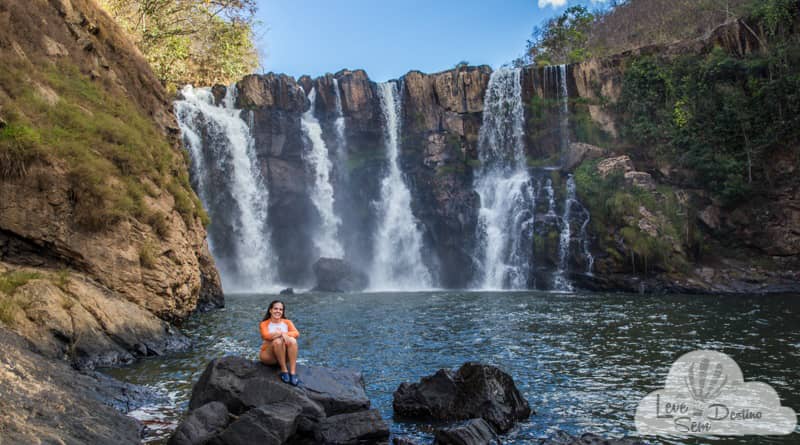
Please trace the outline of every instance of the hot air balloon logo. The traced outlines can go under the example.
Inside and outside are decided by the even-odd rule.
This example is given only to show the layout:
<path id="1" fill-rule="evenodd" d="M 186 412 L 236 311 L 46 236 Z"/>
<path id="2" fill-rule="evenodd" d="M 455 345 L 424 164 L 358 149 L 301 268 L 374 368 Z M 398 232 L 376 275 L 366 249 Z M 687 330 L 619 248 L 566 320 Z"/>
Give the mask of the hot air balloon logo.
<path id="1" fill-rule="evenodd" d="M 723 363 L 711 362 L 708 358 L 704 358 L 699 362 L 692 362 L 689 367 L 685 382 L 687 388 L 695 401 L 706 402 L 715 399 L 722 391 L 727 382 L 728 378 L 724 371 Z"/>

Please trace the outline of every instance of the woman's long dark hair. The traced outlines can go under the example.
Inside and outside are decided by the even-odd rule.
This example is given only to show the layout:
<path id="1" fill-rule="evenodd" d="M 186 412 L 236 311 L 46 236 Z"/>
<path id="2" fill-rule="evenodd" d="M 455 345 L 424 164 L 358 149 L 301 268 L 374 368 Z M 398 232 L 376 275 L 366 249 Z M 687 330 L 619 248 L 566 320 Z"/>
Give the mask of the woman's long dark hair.
<path id="1" fill-rule="evenodd" d="M 285 319 L 286 317 L 286 305 L 283 301 L 279 300 L 275 300 L 270 303 L 270 304 L 266 313 L 262 321 L 265 321 L 271 318 L 271 310 L 276 303 L 281 303 L 283 306 L 283 312 L 281 318 Z"/>

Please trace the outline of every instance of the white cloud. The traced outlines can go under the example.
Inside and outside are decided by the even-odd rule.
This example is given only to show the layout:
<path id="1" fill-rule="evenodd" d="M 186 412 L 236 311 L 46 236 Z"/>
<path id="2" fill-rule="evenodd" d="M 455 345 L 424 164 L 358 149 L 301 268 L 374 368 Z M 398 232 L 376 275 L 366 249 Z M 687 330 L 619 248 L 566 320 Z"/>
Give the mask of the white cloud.
<path id="1" fill-rule="evenodd" d="M 567 2 L 567 0 L 538 0 L 538 5 L 540 8 L 544 8 L 548 6 L 552 6 L 554 8 L 560 7 L 564 6 Z"/>
<path id="2" fill-rule="evenodd" d="M 782 406 L 777 393 L 770 385 L 762 382 L 745 382 L 738 364 L 727 355 L 716 351 L 700 350 L 683 355 L 673 364 L 666 379 L 665 387 L 649 394 L 638 405 L 635 417 L 636 428 L 641 435 L 694 436 L 788 435 L 795 431 L 797 423 L 796 413 L 790 408 Z"/>

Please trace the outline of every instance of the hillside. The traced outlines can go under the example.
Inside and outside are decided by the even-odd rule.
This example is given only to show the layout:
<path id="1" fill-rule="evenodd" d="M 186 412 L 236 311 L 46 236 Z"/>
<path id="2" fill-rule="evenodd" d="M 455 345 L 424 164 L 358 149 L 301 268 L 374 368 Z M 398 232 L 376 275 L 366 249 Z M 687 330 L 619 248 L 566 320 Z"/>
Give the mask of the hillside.
<path id="1" fill-rule="evenodd" d="M 168 323 L 181 320 L 201 306 L 221 304 L 221 290 L 218 275 L 206 245 L 205 214 L 189 184 L 186 160 L 177 140 L 178 130 L 165 92 L 139 53 L 118 26 L 90 0 L 10 0 L 0 3 L 0 155 L 0 325 L 22 335 L 42 356 L 66 361 L 81 369 L 131 362 L 135 357 L 155 355 L 186 346 L 186 339 Z M 36 422 L 27 425 L 22 416 L 3 417 L 4 432 L 36 430 Z M 4 393 L 25 390 L 2 374 Z"/>

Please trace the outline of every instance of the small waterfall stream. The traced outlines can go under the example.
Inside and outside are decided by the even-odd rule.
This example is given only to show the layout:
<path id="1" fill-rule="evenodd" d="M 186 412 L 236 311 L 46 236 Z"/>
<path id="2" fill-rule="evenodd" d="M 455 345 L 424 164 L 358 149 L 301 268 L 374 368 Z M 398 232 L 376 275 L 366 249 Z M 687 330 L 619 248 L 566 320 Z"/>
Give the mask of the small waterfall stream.
<path id="1" fill-rule="evenodd" d="M 332 80 L 332 86 L 334 90 L 335 104 L 335 115 L 334 126 L 336 134 L 336 176 L 340 183 L 344 185 L 348 182 L 348 169 L 347 165 L 348 159 L 348 153 L 346 135 L 346 124 L 343 109 L 340 89 L 338 79 L 334 77 Z"/>
<path id="2" fill-rule="evenodd" d="M 520 69 L 502 67 L 491 74 L 485 97 L 483 119 L 479 134 L 479 157 L 481 164 L 476 174 L 475 189 L 480 197 L 481 207 L 479 211 L 478 234 L 478 251 L 475 256 L 481 265 L 477 285 L 484 289 L 498 289 L 507 288 L 518 289 L 527 288 L 531 263 L 533 215 L 535 191 L 530 177 L 527 171 L 523 140 L 524 111 L 521 96 Z"/>
<path id="3" fill-rule="evenodd" d="M 559 260 L 558 269 L 555 274 L 554 279 L 554 286 L 556 290 L 563 291 L 570 291 L 573 289 L 571 284 L 565 276 L 568 266 L 568 258 L 571 239 L 571 216 L 573 204 L 575 203 L 575 183 L 572 175 L 569 175 L 566 186 L 566 193 L 561 221 L 561 229 L 559 239 Z"/>
<path id="4" fill-rule="evenodd" d="M 396 83 L 392 82 L 378 83 L 378 91 L 381 109 L 385 123 L 385 140 L 388 162 L 388 170 L 381 184 L 381 200 L 376 203 L 378 225 L 375 235 L 373 261 L 370 287 L 374 289 L 401 289 L 405 290 L 430 288 L 432 284 L 431 275 L 422 260 L 422 236 L 418 227 L 418 222 L 411 212 L 411 194 L 403 179 L 398 162 L 399 153 L 401 104 Z"/>
<path id="5" fill-rule="evenodd" d="M 181 92 L 182 99 L 175 101 L 175 110 L 184 141 L 192 159 L 193 174 L 198 194 L 213 220 L 222 218 L 233 227 L 233 251 L 230 255 L 220 254 L 214 234 L 211 229 L 209 243 L 219 268 L 227 291 L 250 291 L 264 289 L 275 282 L 273 258 L 267 215 L 268 190 L 257 168 L 251 129 L 242 117 L 242 111 L 235 108 L 236 88 L 234 84 L 227 90 L 221 106 L 214 105 L 214 98 L 209 88 L 196 89 L 188 85 Z M 210 182 L 211 172 L 217 170 L 226 171 L 230 176 L 229 195 L 223 195 L 223 189 Z M 233 198 L 233 203 L 224 203 L 229 197 Z M 236 214 L 227 214 L 228 209 Z"/>
<path id="6" fill-rule="evenodd" d="M 331 164 L 327 147 L 322 137 L 322 129 L 318 120 L 314 115 L 316 107 L 316 91 L 313 87 L 308 94 L 310 105 L 309 109 L 301 115 L 301 127 L 308 140 L 308 148 L 303 154 L 306 165 L 313 177 L 310 196 L 320 218 L 320 226 L 313 235 L 314 244 L 320 257 L 335 258 L 341 258 L 344 254 L 342 246 L 338 240 L 338 231 L 342 221 L 334 212 L 334 191 L 330 179 Z"/>

